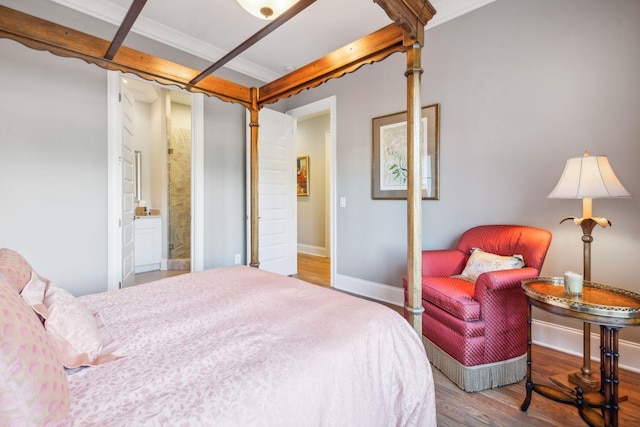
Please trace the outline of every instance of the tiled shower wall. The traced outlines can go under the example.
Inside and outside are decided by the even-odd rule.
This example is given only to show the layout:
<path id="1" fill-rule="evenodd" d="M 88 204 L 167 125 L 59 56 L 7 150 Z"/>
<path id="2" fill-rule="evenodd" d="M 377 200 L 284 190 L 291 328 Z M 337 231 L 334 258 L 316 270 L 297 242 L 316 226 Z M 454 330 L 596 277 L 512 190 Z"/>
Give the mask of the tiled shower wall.
<path id="1" fill-rule="evenodd" d="M 168 146 L 169 150 L 168 163 L 169 198 L 168 202 L 169 208 L 168 225 L 169 263 L 173 265 L 173 269 L 190 270 L 190 235 L 191 213 L 191 129 L 172 127 Z"/>

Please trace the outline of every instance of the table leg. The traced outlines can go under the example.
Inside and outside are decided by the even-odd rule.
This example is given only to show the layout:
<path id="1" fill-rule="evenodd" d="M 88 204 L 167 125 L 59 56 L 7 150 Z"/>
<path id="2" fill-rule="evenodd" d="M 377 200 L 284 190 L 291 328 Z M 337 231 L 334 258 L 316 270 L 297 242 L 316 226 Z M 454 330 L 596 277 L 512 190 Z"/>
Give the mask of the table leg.
<path id="1" fill-rule="evenodd" d="M 604 400 L 603 417 L 605 426 L 618 426 L 619 396 L 619 382 L 618 373 L 619 365 L 618 340 L 619 328 L 607 327 L 602 328 L 602 333 L 604 337 L 604 371 L 605 375 L 604 388 Z"/>
<path id="2" fill-rule="evenodd" d="M 532 306 L 528 302 L 528 314 L 527 323 L 528 327 L 527 350 L 527 372 L 526 391 L 526 395 L 525 399 L 520 408 L 523 412 L 527 410 L 531 402 L 533 388 L 532 377 L 532 348 L 531 350 L 532 342 Z"/>
<path id="3" fill-rule="evenodd" d="M 612 366 L 611 337 L 611 328 L 602 326 L 601 329 L 601 334 L 603 335 L 604 347 L 603 361 L 604 363 L 604 404 L 603 411 L 604 425 L 607 426 L 611 425 L 611 412 L 612 376 L 611 368 Z"/>
<path id="4" fill-rule="evenodd" d="M 600 328 L 600 379 L 601 377 L 600 386 L 600 393 L 604 395 L 605 381 L 605 352 L 606 348 L 605 343 L 605 327 L 601 325 Z"/>

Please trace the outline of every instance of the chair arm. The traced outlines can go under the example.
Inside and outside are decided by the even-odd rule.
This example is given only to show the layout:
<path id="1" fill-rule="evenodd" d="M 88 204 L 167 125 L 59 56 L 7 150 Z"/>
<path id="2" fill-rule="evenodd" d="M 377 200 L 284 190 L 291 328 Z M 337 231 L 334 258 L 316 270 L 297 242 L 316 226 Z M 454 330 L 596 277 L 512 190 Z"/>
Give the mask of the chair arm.
<path id="1" fill-rule="evenodd" d="M 464 267 L 466 261 L 464 252 L 454 249 L 449 250 L 428 250 L 422 251 L 422 276 L 435 277 L 445 277 L 460 274 Z"/>
<path id="2" fill-rule="evenodd" d="M 534 267 L 524 267 L 522 268 L 487 272 L 480 275 L 477 280 L 475 290 L 474 299 L 482 303 L 487 291 L 492 293 L 516 288 L 519 290 L 521 286 L 521 280 L 536 277 L 540 274 Z"/>

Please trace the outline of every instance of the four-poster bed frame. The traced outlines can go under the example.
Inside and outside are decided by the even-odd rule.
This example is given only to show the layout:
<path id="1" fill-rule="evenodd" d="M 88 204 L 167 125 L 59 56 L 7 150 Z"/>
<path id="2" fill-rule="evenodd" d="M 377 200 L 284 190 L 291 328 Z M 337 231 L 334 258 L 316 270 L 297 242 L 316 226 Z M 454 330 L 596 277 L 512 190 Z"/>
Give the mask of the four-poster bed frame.
<path id="1" fill-rule="evenodd" d="M 112 41 L 105 40 L 0 5 L 0 38 L 8 38 L 34 49 L 47 51 L 60 56 L 78 58 L 108 70 L 130 73 L 145 79 L 168 85 L 174 85 L 191 92 L 205 94 L 229 102 L 242 104 L 250 111 L 251 159 L 251 266 L 259 268 L 258 237 L 258 141 L 259 111 L 264 106 L 357 70 L 364 65 L 380 61 L 397 52 L 406 52 L 407 102 L 408 188 L 407 206 L 408 212 L 408 297 L 405 303 L 409 322 L 417 333 L 422 337 L 421 269 L 422 234 L 420 130 L 421 122 L 421 58 L 425 26 L 436 12 L 428 0 L 374 0 L 387 14 L 393 23 L 378 30 L 259 88 L 248 88 L 211 74 L 316 1 L 302 0 L 202 72 L 122 45 L 127 35 L 144 7 L 146 0 L 134 0 Z"/>

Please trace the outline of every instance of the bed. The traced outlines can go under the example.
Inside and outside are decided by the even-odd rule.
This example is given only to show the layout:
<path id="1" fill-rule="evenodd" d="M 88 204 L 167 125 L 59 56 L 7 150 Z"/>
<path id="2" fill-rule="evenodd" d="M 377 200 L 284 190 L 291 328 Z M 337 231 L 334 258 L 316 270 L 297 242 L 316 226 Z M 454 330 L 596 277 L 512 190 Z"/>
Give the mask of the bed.
<path id="1" fill-rule="evenodd" d="M 94 35 L 0 5 L 0 37 L 14 40 L 32 49 L 47 51 L 60 56 L 80 59 L 107 70 L 133 74 L 144 79 L 243 105 L 250 113 L 250 149 L 248 153 L 251 172 L 250 191 L 250 265 L 258 268 L 260 264 L 258 141 L 259 113 L 263 107 L 358 70 L 363 66 L 379 62 L 396 53 L 406 53 L 407 103 L 407 201 L 408 220 L 407 271 L 408 281 L 405 305 L 408 320 L 418 335 L 422 335 L 421 261 L 422 239 L 421 143 L 421 99 L 422 51 L 427 23 L 435 16 L 436 10 L 428 0 L 374 0 L 394 22 L 259 87 L 249 87 L 215 76 L 215 72 L 314 3 L 317 0 L 300 0 L 293 6 L 207 68 L 198 70 L 122 45 L 143 10 L 146 0 L 132 0 L 128 12 L 122 19 L 113 39 L 107 40 Z"/>
<path id="2" fill-rule="evenodd" d="M 29 304 L 19 296 L 14 281 L 0 270 L 0 327 L 3 331 L 2 377 L 1 424 L 28 425 L 118 426 L 129 425 L 302 426 L 435 426 L 435 399 L 432 374 L 422 343 L 405 319 L 385 306 L 291 278 L 245 266 L 231 266 L 191 273 L 119 290 L 73 298 L 95 316 L 104 344 L 96 360 L 109 355 L 98 364 L 67 369 L 61 377 L 55 377 L 56 366 L 21 357 L 16 363 L 7 362 L 5 351 L 11 351 L 12 310 L 23 309 L 18 340 L 45 330 Z M 18 400 L 33 407 L 15 408 L 8 397 L 12 389 L 22 395 Z M 43 374 L 57 379 L 42 383 L 27 376 Z M 35 322 L 32 333 L 24 333 L 24 323 Z M 66 381 L 68 392 L 68 414 L 63 400 Z M 39 276 L 32 271 L 26 286 Z M 45 401 L 44 392 L 50 392 L 52 399 Z"/>
<path id="3" fill-rule="evenodd" d="M 95 314 L 101 332 L 112 339 L 102 346 L 111 350 L 89 361 L 104 363 L 63 373 L 37 316 L 19 294 L 25 284 L 15 285 L 15 270 L 0 277 L 0 325 L 3 329 L 1 386 L 7 390 L 0 401 L 0 410 L 21 410 L 26 418 L 16 420 L 15 425 L 54 424 L 69 417 L 70 425 L 174 424 L 249 425 L 325 425 L 374 426 L 435 425 L 434 393 L 430 367 L 419 338 L 422 334 L 421 305 L 422 198 L 420 185 L 421 57 L 425 26 L 436 12 L 427 0 L 373 0 L 385 11 L 393 23 L 261 87 L 244 87 L 211 74 L 236 55 L 228 55 L 201 72 L 122 45 L 146 0 L 135 0 L 112 41 L 106 40 L 0 5 L 0 35 L 32 48 L 82 60 L 108 70 L 134 74 L 142 78 L 243 105 L 250 112 L 250 252 L 250 267 L 233 267 L 201 272 L 133 288 L 77 298 L 78 304 Z M 258 129 L 260 108 L 354 71 L 399 52 L 406 53 L 408 178 L 407 183 L 408 237 L 408 287 L 405 305 L 408 323 L 401 316 L 383 306 L 259 270 L 259 234 Z M 304 0 L 233 50 L 237 55 L 316 0 Z M 45 382 L 19 382 L 18 370 L 26 375 L 43 374 Z M 60 413 L 65 416 L 41 418 L 47 422 L 29 423 L 35 414 Z M 37 273 L 17 274 L 25 283 L 37 278 Z M 14 357 L 9 354 L 8 336 L 15 340 Z M 178 324 L 189 317 L 189 327 Z"/>

